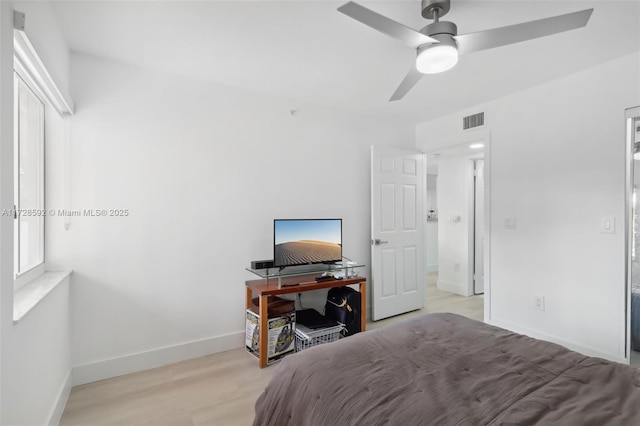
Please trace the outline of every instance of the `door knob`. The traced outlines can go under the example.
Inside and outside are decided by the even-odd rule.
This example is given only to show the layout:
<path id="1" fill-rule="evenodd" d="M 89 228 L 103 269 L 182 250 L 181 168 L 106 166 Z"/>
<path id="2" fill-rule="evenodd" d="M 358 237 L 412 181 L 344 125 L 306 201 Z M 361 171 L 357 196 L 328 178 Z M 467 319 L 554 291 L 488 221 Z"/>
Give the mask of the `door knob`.
<path id="1" fill-rule="evenodd" d="M 389 241 L 379 239 L 375 239 L 374 241 L 374 245 L 376 245 L 387 244 L 388 242 Z"/>

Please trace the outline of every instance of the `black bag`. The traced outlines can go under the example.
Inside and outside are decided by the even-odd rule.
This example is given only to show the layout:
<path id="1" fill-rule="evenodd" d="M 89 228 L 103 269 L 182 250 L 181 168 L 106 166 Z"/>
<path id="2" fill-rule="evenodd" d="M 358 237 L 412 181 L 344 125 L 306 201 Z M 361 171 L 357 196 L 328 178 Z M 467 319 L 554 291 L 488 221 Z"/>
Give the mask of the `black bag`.
<path id="1" fill-rule="evenodd" d="M 344 286 L 330 289 L 327 296 L 327 301 L 325 307 L 325 317 L 342 323 L 345 327 L 342 332 L 343 337 L 349 336 L 361 331 L 361 294 L 352 288 Z"/>

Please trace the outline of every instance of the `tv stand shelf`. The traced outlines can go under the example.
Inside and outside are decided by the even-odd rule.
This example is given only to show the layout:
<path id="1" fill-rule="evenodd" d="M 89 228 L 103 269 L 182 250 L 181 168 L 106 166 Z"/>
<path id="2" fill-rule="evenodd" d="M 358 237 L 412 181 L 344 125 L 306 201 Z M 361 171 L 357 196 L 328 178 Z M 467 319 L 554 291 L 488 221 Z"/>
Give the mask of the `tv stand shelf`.
<path id="1" fill-rule="evenodd" d="M 264 279 L 276 279 L 280 280 L 283 278 L 309 275 L 314 274 L 319 275 L 326 272 L 337 274 L 344 273 L 345 278 L 358 276 L 357 275 L 356 269 L 364 267 L 366 265 L 353 262 L 343 263 L 329 264 L 322 264 L 286 267 L 283 269 L 276 267 L 265 269 L 258 269 L 244 268 L 248 271 Z"/>
<path id="2" fill-rule="evenodd" d="M 354 276 L 326 281 L 316 282 L 315 278 L 322 272 L 334 272 L 344 269 L 347 276 L 346 266 L 337 268 L 333 264 L 334 270 L 323 269 L 311 272 L 300 273 L 271 275 L 266 273 L 262 279 L 245 281 L 246 287 L 246 308 L 251 309 L 254 295 L 259 297 L 260 335 L 259 340 L 259 365 L 262 369 L 267 366 L 268 356 L 267 352 L 268 334 L 268 328 L 267 297 L 273 295 L 292 294 L 315 290 L 358 284 L 361 295 L 361 331 L 365 331 L 366 325 L 366 277 Z M 361 267 L 365 265 L 349 265 L 348 268 Z M 262 276 L 251 269 L 250 271 Z"/>

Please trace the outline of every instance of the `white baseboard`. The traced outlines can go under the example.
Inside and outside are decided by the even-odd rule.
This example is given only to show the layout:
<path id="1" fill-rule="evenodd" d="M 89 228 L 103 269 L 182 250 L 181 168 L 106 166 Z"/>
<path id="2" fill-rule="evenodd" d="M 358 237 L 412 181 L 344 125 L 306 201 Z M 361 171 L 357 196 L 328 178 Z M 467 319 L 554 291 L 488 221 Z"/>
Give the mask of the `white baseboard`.
<path id="1" fill-rule="evenodd" d="M 466 284 L 462 284 L 450 282 L 439 280 L 437 282 L 437 289 L 460 295 L 465 296 L 470 296 L 467 292 L 467 288 Z"/>
<path id="2" fill-rule="evenodd" d="M 86 364 L 72 368 L 73 386 L 80 385 L 139 371 L 145 370 L 169 364 L 229 350 L 243 347 L 245 343 L 245 331 L 231 334 L 172 346 L 144 352 Z"/>
<path id="3" fill-rule="evenodd" d="M 572 350 L 580 353 L 584 355 L 601 358 L 620 363 L 628 364 L 627 360 L 618 356 L 600 352 L 594 349 L 549 335 L 501 321 L 493 319 L 489 319 L 488 324 L 492 325 L 534 338 L 558 344 Z"/>
<path id="4" fill-rule="evenodd" d="M 51 411 L 47 424 L 51 426 L 58 426 L 59 424 L 70 394 L 72 386 L 72 373 L 70 369 L 64 381 L 60 390 L 54 406 Z"/>
<path id="5" fill-rule="evenodd" d="M 438 264 L 434 264 L 430 265 L 427 265 L 427 273 L 437 272 L 438 270 Z"/>

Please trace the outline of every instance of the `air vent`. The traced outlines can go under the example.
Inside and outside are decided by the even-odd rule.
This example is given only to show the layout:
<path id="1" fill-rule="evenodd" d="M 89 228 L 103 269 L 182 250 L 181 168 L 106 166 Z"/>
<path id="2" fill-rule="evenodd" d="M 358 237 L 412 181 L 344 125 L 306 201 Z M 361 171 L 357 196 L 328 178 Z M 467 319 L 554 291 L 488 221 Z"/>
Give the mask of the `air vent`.
<path id="1" fill-rule="evenodd" d="M 483 112 L 472 115 L 463 118 L 463 130 L 466 130 L 485 125 L 484 124 L 484 112 Z"/>

